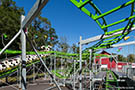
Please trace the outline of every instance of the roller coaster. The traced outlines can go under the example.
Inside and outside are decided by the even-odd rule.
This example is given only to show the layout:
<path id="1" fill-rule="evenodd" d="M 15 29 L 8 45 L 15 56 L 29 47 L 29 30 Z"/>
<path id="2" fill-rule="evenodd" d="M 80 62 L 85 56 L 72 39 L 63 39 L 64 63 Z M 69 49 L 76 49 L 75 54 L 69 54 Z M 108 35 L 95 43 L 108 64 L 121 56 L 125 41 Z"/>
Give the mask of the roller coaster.
<path id="1" fill-rule="evenodd" d="M 22 56 L 20 55 L 13 57 L 1 60 L 0 65 L 0 77 L 1 79 L 5 77 L 7 77 L 14 73 L 18 73 L 17 72 L 21 66 L 21 71 L 20 69 L 21 75 L 21 83 L 20 87 L 22 90 L 26 90 L 26 68 L 28 68 L 41 62 L 45 69 L 46 69 L 45 74 L 46 75 L 50 76 L 49 80 L 55 84 L 55 86 L 51 86 L 46 90 L 54 90 L 52 89 L 57 88 L 60 90 L 62 89 L 62 85 L 68 87 L 69 90 L 73 89 L 74 90 L 106 90 L 133 90 L 135 89 L 135 85 L 130 86 L 128 81 L 129 81 L 134 84 L 134 81 L 129 79 L 127 75 L 123 73 L 116 70 L 107 70 L 94 72 L 92 61 L 94 58 L 94 56 L 113 58 L 113 56 L 111 55 L 99 54 L 95 53 L 99 50 L 117 47 L 119 46 L 131 44 L 135 44 L 135 42 L 131 43 L 130 42 L 125 44 L 115 45 L 117 43 L 125 38 L 128 34 L 134 30 L 135 14 L 134 6 L 135 0 L 129 0 L 126 2 L 104 13 L 101 12 L 101 9 L 96 6 L 95 1 L 97 0 L 70 0 L 75 6 L 95 21 L 103 31 L 105 33 L 92 38 L 91 38 L 84 40 L 80 39 L 80 54 L 73 54 L 54 51 L 50 51 L 50 47 L 41 47 L 45 50 L 43 51 L 37 51 L 34 46 L 33 44 L 27 35 L 23 30 L 27 27 L 38 14 L 43 7 L 47 4 L 48 0 L 37 0 L 37 1 L 28 14 L 25 19 L 21 21 L 21 27 L 19 31 L 11 41 L 1 50 L 0 55 L 4 52 L 4 53 L 13 54 L 21 54 L 22 52 Z M 130 15 L 122 19 L 112 23 L 108 24 L 106 17 L 110 15 L 115 12 L 117 12 L 122 9 L 127 8 L 125 7 L 129 7 L 130 13 Z M 9 45 L 18 37 L 21 32 L 22 36 L 22 51 L 8 50 L 6 50 Z M 34 51 L 32 52 L 26 52 L 25 41 L 26 37 Z M 82 45 L 90 43 L 95 41 L 99 41 L 96 44 L 82 51 L 81 52 L 82 46 Z M 110 29 L 110 27 L 117 27 L 118 24 L 122 24 L 123 22 L 125 26 L 115 30 Z M 49 66 L 46 65 L 47 61 L 49 62 Z M 93 10 L 91 11 L 87 8 L 92 8 Z M 59 63 L 60 61 L 60 65 L 56 65 Z M 99 68 L 100 70 L 100 65 Z"/>

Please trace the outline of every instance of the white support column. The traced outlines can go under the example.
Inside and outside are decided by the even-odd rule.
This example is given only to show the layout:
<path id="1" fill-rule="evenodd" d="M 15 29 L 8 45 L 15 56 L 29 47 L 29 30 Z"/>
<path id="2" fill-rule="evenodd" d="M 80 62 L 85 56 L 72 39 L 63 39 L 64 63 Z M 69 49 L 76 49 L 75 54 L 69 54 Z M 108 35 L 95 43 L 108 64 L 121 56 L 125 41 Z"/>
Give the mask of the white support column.
<path id="1" fill-rule="evenodd" d="M 47 78 L 47 75 L 45 67 L 44 69 L 44 80 L 48 79 Z M 46 57 L 44 60 L 45 64 L 47 61 Z"/>
<path id="2" fill-rule="evenodd" d="M 100 57 L 99 62 L 100 63 L 99 66 L 100 69 L 99 69 L 101 72 L 101 65 L 102 57 Z"/>
<path id="3" fill-rule="evenodd" d="M 56 55 L 55 53 L 54 60 L 54 70 L 56 73 Z M 56 75 L 54 73 L 54 80 L 56 80 Z"/>
<path id="4" fill-rule="evenodd" d="M 63 75 L 62 69 L 63 71 L 62 64 L 63 66 L 62 59 L 62 58 L 60 58 L 60 74 Z M 62 83 L 63 85 L 63 80 L 61 79 L 60 78 L 59 83 Z"/>
<path id="5" fill-rule="evenodd" d="M 33 64 L 33 84 L 35 81 L 35 64 Z"/>
<path id="6" fill-rule="evenodd" d="M 19 88 L 19 67 L 17 70 L 17 84 Z"/>
<path id="7" fill-rule="evenodd" d="M 82 36 L 80 36 L 80 72 L 79 85 L 79 90 L 82 90 L 82 71 L 81 73 L 82 67 L 82 46 L 81 42 L 82 40 Z"/>
<path id="8" fill-rule="evenodd" d="M 75 90 L 75 70 L 76 64 L 75 64 L 76 62 L 73 57 L 72 59 L 74 64 L 74 68 L 73 71 L 74 69 L 73 80 L 73 90 Z"/>
<path id="9" fill-rule="evenodd" d="M 88 69 L 87 64 L 87 60 L 84 60 L 85 65 L 84 69 L 85 67 L 84 72 L 85 70 L 84 75 L 84 80 L 87 80 L 87 67 Z M 87 84 L 85 81 L 84 85 L 85 87 L 83 88 L 86 88 Z"/>
<path id="10" fill-rule="evenodd" d="M 63 62 L 62 64 L 62 58 L 60 58 L 60 74 L 63 75 L 62 70 L 62 66 Z M 63 85 L 63 82 L 61 80 L 61 79 L 59 80 L 60 84 L 62 82 Z"/>
<path id="11" fill-rule="evenodd" d="M 90 59 L 89 63 L 90 67 L 89 66 L 90 70 L 90 90 L 92 90 L 92 77 L 91 72 L 92 74 L 91 70 L 92 72 L 92 65 L 91 67 L 92 61 L 92 50 L 91 49 L 89 50 L 90 54 L 90 58 L 88 59 Z"/>
<path id="12" fill-rule="evenodd" d="M 95 56 L 94 54 L 93 64 L 94 68 L 93 66 L 93 71 L 95 74 L 95 64 L 96 66 L 95 60 Z"/>
<path id="13" fill-rule="evenodd" d="M 18 67 L 19 71 L 18 74 L 19 72 L 19 89 L 21 89 L 21 84 L 22 86 L 21 81 L 21 68 L 22 64 L 21 66 L 22 63 L 20 61 L 19 68 Z"/>
<path id="14" fill-rule="evenodd" d="M 64 87 L 65 85 L 66 79 L 64 78 Z M 67 62 L 65 57 L 64 62 Z M 68 76 L 65 74 L 64 74 L 64 77 Z M 67 68 L 67 65 L 64 66 Z"/>
<path id="15" fill-rule="evenodd" d="M 51 65 L 50 70 L 52 73 L 53 66 L 52 68 L 53 62 L 52 55 L 50 58 L 51 61 Z M 51 85 L 52 83 L 52 77 L 51 79 Z"/>
<path id="16" fill-rule="evenodd" d="M 21 80 L 22 84 L 22 90 L 26 90 L 26 37 L 23 29 L 22 26 L 21 26 L 22 31 L 21 32 L 21 37 L 22 51 L 22 58 L 21 56 L 22 62 L 22 69 L 21 72 L 22 70 L 21 76 L 22 76 Z M 25 17 L 23 16 L 21 16 L 21 25 L 23 24 L 22 23 Z"/>

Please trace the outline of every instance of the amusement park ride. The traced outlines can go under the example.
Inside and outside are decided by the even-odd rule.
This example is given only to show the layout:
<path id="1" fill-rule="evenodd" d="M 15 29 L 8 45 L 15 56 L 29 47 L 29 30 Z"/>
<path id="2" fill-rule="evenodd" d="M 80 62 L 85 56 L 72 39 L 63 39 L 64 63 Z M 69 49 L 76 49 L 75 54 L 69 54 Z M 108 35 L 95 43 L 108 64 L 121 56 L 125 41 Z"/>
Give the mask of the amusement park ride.
<path id="1" fill-rule="evenodd" d="M 115 70 L 108 69 L 101 71 L 102 66 L 100 65 L 99 65 L 95 68 L 99 68 L 100 70 L 94 69 L 94 65 L 93 61 L 94 57 L 99 56 L 102 58 L 104 57 L 111 58 L 115 59 L 114 55 L 105 55 L 95 53 L 104 49 L 106 49 L 113 48 L 122 46 L 133 45 L 135 44 L 135 41 L 117 44 L 119 41 L 124 39 L 128 34 L 134 30 L 135 30 L 134 24 L 135 20 L 135 13 L 134 6 L 135 0 L 130 0 L 127 2 L 115 8 L 104 13 L 101 13 L 100 9 L 95 5 L 93 0 L 70 0 L 73 4 L 83 12 L 86 14 L 96 22 L 102 30 L 103 30 L 104 34 L 83 40 L 81 36 L 80 37 L 80 43 L 79 41 L 80 49 L 80 53 L 78 54 L 72 54 L 59 52 L 55 51 L 51 51 L 51 47 L 49 45 L 48 47 L 42 46 L 43 51 L 37 51 L 33 43 L 27 35 L 26 28 L 39 13 L 46 4 L 47 4 L 48 0 L 37 0 L 33 7 L 31 9 L 26 17 L 22 16 L 21 17 L 21 26 L 19 31 L 4 48 L 0 51 L 0 55 L 5 52 L 5 53 L 14 54 L 21 54 L 21 57 L 20 55 L 15 57 L 5 59 L 0 61 L 0 78 L 2 78 L 10 76 L 14 73 L 19 73 L 19 88 L 21 88 L 21 90 L 26 90 L 27 88 L 26 82 L 27 72 L 26 68 L 30 68 L 31 66 L 36 67 L 36 64 L 41 62 L 42 66 L 43 65 L 45 76 L 48 76 L 47 81 L 49 77 L 50 83 L 52 83 L 52 81 L 55 85 L 48 88 L 45 90 L 53 90 L 54 88 L 58 88 L 58 90 L 65 90 L 61 88 L 63 87 L 70 86 L 69 90 L 73 89 L 74 90 L 124 90 L 122 89 L 131 90 L 135 90 L 135 85 L 131 86 L 127 81 L 134 82 L 134 81 L 129 79 L 129 78 L 125 73 L 121 72 L 120 73 L 117 69 Z M 130 6 L 131 11 L 130 15 L 125 18 L 115 22 L 108 24 L 105 18 L 107 16 L 126 7 Z M 21 33 L 21 35 L 22 51 L 5 50 L 12 44 L 12 43 Z M 110 30 L 109 26 L 110 27 L 114 27 L 119 24 L 126 22 L 128 23 L 125 26 L 115 30 Z M 34 51 L 32 52 L 26 52 L 26 41 L 28 41 L 31 45 Z M 81 49 L 85 45 L 95 41 L 99 41 L 96 44 L 84 50 Z M 95 10 L 93 11 L 89 11 L 88 6 L 93 8 Z M 51 66 L 47 66 L 47 60 L 49 61 L 50 65 Z M 33 75 L 35 74 L 35 69 L 33 69 L 34 74 Z M 59 63 L 60 61 L 60 65 L 56 65 Z"/>

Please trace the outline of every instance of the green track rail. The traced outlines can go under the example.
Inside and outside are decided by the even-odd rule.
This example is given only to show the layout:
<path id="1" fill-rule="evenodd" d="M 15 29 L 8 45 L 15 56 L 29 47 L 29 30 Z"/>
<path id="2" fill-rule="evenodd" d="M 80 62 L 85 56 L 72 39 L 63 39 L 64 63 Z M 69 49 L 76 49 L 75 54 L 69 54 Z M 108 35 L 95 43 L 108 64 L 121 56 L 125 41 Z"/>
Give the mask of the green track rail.
<path id="1" fill-rule="evenodd" d="M 101 13 L 101 10 L 95 5 L 93 0 L 70 0 L 73 4 L 83 12 L 86 14 L 95 21 L 104 32 L 103 36 L 106 35 L 108 35 L 119 32 L 120 31 L 122 31 L 122 33 L 118 35 L 103 39 L 102 38 L 101 36 L 101 40 L 96 44 L 91 47 L 86 49 L 87 52 L 89 48 L 90 49 L 95 49 L 93 50 L 104 48 L 110 48 L 111 46 L 112 45 L 117 43 L 121 40 L 131 32 L 131 29 L 134 25 L 135 20 L 135 16 L 134 11 L 135 13 L 134 6 L 135 0 L 129 0 L 128 2 L 124 3 L 123 4 L 116 7 L 104 13 Z M 107 25 L 107 20 L 106 22 L 105 17 L 113 13 L 114 12 L 118 11 L 123 8 L 128 7 L 126 6 L 130 6 L 132 8 L 128 10 L 131 10 L 130 15 L 125 18 L 122 19 L 118 21 L 108 24 Z M 123 23 L 126 22 L 128 23 L 124 26 L 126 27 L 122 27 L 116 30 L 110 30 L 109 27 L 114 27 L 119 24 Z M 92 12 L 87 9 L 88 7 L 88 6 L 93 8 L 96 11 Z"/>
<path id="2" fill-rule="evenodd" d="M 40 51 L 37 53 L 42 54 L 49 54 L 49 57 L 64 58 L 64 59 L 73 60 L 71 59 L 75 60 L 79 60 L 79 54 L 63 53 L 65 52 L 50 51 L 46 52 L 44 51 Z M 69 66 L 66 70 L 65 68 L 63 73 L 63 71 L 61 72 L 65 75 L 63 75 L 57 70 L 57 71 L 52 70 L 52 73 L 56 75 L 58 77 L 62 79 L 64 78 L 68 78 L 72 73 L 73 75 L 73 62 L 70 68 Z M 18 67 L 17 65 L 16 67 L 8 68 L 8 70 L 0 71 L 0 78 L 2 78 L 11 74 L 15 72 L 17 72 L 15 71 L 19 68 Z M 21 54 L 21 51 L 15 50 L 7 50 L 3 53 L 14 54 Z M 31 66 L 32 65 L 40 62 L 40 60 L 35 60 L 31 62 L 29 62 L 27 63 L 27 67 Z M 83 58 L 82 56 L 83 60 L 89 60 L 89 53 L 83 53 Z M 98 54 L 94 53 L 93 55 L 98 56 L 107 57 L 111 57 L 111 55 Z M 32 52 L 27 52 L 27 54 L 32 55 L 36 54 L 35 53 L 35 52 L 30 51 Z M 79 67 L 79 63 L 77 61 L 76 63 L 76 69 L 80 68 Z M 63 76 L 66 75 L 68 76 Z"/>
<path id="3" fill-rule="evenodd" d="M 64 69 L 64 70 L 57 70 L 55 71 L 55 70 L 52 70 L 52 73 L 55 74 L 57 77 L 59 77 L 60 79 L 69 78 L 70 75 L 73 73 L 73 70 L 72 69 L 73 69 L 72 64 L 71 67 L 68 67 L 67 69 Z M 19 65 L 18 66 L 12 67 L 11 68 L 7 68 L 6 70 L 0 71 L 0 78 L 6 77 L 7 76 L 17 71 L 18 68 L 19 68 Z M 35 60 L 27 63 L 26 67 L 29 67 L 32 66 L 32 65 L 40 62 L 40 60 Z M 60 57 L 61 58 L 69 59 L 69 56 L 67 57 L 67 56 L 50 55 L 50 57 L 57 57 L 58 58 Z M 45 61 L 45 57 L 43 57 Z M 78 66 L 78 62 L 76 64 Z M 64 75 L 60 74 L 63 73 Z M 66 75 L 66 76 L 65 76 Z"/>
<path id="4" fill-rule="evenodd" d="M 2 72 L 0 72 L 0 78 L 6 77 L 7 76 L 15 72 L 16 72 L 19 67 L 20 66 L 16 66 L 13 68 L 7 68 L 9 69 Z M 30 63 L 27 63 L 26 67 L 28 67 L 32 65 L 40 62 L 41 61 L 37 60 Z"/>
<path id="5" fill-rule="evenodd" d="M 116 83 L 115 87 L 118 87 L 118 82 L 116 77 L 113 72 L 109 70 L 108 72 L 107 70 L 106 82 L 105 86 L 106 84 L 106 90 L 114 89 L 114 87 L 112 87 L 111 83 Z M 113 79 L 108 78 L 111 77 L 108 75 L 112 75 Z M 118 90 L 119 90 L 119 89 L 118 88 Z"/>

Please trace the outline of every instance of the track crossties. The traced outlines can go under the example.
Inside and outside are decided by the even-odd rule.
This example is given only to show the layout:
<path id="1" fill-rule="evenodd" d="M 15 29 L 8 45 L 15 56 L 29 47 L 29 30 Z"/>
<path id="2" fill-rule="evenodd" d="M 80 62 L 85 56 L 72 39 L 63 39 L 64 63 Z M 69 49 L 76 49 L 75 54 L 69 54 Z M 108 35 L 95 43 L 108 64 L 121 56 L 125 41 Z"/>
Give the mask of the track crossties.
<path id="1" fill-rule="evenodd" d="M 110 48 L 111 46 L 112 45 L 117 43 L 121 40 L 127 35 L 131 32 L 131 29 L 134 25 L 135 17 L 134 10 L 135 12 L 134 7 L 135 0 L 129 0 L 126 2 L 117 6 L 118 7 L 113 8 L 110 10 L 103 13 L 101 12 L 102 8 L 98 8 L 100 7 L 94 3 L 98 3 L 98 0 L 70 0 L 73 4 L 83 12 L 86 14 L 95 21 L 98 25 L 104 32 L 104 34 L 102 35 L 100 40 L 96 44 L 89 48 L 87 49 L 97 49 L 106 48 Z M 117 17 L 112 13 L 118 13 L 118 15 L 121 10 L 125 10 L 127 9 L 131 12 L 126 12 L 130 15 L 127 16 L 127 15 L 121 19 L 118 20 L 113 22 L 108 22 L 111 21 L 111 20 L 108 21 L 107 17 L 111 16 L 113 17 Z M 119 32 L 119 31 L 123 31 L 120 34 L 113 36 L 103 39 L 101 39 L 105 36 L 103 35 L 109 35 Z M 113 29 L 116 28 L 118 29 Z M 122 14 L 121 16 L 123 16 Z"/>

